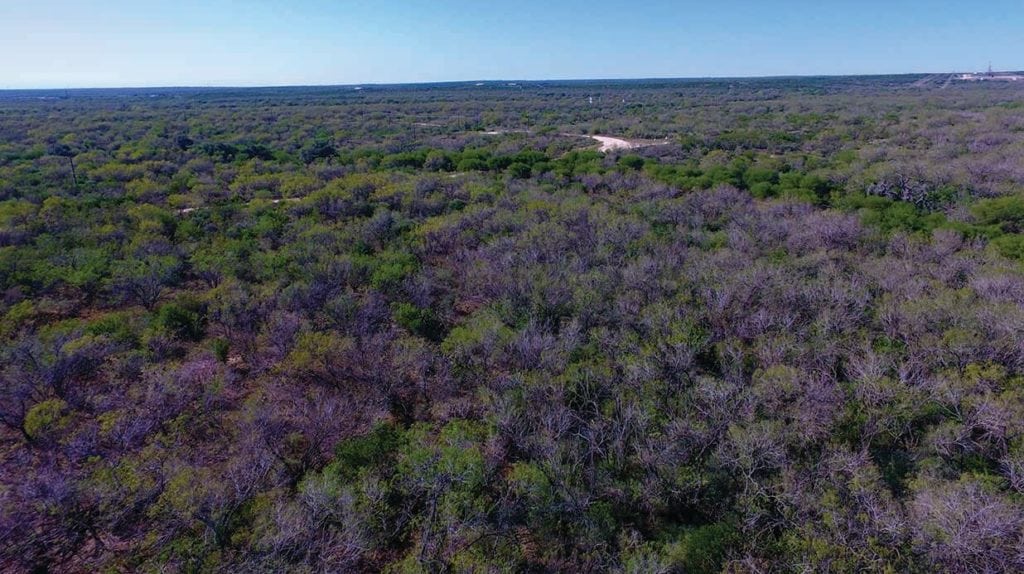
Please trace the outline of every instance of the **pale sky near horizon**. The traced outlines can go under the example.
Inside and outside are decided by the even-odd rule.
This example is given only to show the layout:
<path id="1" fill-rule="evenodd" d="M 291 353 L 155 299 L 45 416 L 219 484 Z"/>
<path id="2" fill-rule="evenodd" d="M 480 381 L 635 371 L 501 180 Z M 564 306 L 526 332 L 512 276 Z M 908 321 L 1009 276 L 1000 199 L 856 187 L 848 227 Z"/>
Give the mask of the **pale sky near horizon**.
<path id="1" fill-rule="evenodd" d="M 319 85 L 440 81 L 861 74 L 970 71 L 984 69 L 990 60 L 996 69 L 1024 69 L 1024 1 L 878 0 L 651 1 L 603 0 L 522 0 L 498 2 L 463 0 L 133 0 L 0 0 L 0 88 Z"/>

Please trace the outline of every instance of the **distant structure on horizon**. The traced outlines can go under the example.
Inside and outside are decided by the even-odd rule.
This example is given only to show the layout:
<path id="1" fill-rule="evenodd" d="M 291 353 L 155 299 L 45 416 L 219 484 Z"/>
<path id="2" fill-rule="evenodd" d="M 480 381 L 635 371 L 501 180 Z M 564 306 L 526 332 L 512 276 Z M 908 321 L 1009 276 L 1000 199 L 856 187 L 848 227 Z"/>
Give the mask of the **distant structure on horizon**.
<path id="1" fill-rule="evenodd" d="M 1020 81 L 1024 81 L 1024 75 L 1011 72 L 994 72 L 990 62 L 986 72 L 962 73 L 955 77 L 962 81 L 1008 81 L 1013 82 Z"/>

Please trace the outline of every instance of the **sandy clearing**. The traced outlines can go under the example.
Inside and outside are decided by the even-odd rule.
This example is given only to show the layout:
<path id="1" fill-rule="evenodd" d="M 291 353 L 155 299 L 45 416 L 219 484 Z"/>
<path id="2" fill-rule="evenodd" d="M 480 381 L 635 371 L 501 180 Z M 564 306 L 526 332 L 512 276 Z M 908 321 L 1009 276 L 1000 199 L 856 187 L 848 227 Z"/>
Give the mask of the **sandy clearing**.
<path id="1" fill-rule="evenodd" d="M 642 147 L 642 144 L 628 141 L 623 139 L 606 136 L 588 136 L 602 144 L 599 149 L 602 153 L 618 150 L 628 150 Z"/>
<path id="2" fill-rule="evenodd" d="M 581 137 L 595 140 L 600 144 L 599 151 L 603 153 L 620 150 L 628 150 L 637 149 L 654 146 L 667 145 L 672 142 L 668 140 L 660 140 L 656 141 L 646 140 L 630 140 L 609 136 L 564 133 L 560 136 L 571 137 Z M 476 132 L 482 135 L 494 136 L 521 133 L 529 134 L 533 132 L 526 130 L 490 130 L 486 131 Z"/>
<path id="3" fill-rule="evenodd" d="M 201 209 L 206 209 L 210 206 L 202 206 L 200 207 L 190 207 L 178 209 L 176 213 L 183 215 L 195 212 Z M 290 198 L 271 199 L 269 203 L 277 205 L 286 202 L 297 202 L 302 200 L 303 198 L 294 197 Z M 261 200 L 255 199 L 245 203 L 246 207 L 247 206 Z"/>
<path id="4" fill-rule="evenodd" d="M 616 137 L 595 135 L 561 134 L 570 137 L 583 137 L 595 140 L 600 143 L 599 151 L 603 153 L 620 150 L 629 150 L 655 146 L 667 145 L 671 143 L 669 140 L 651 141 L 639 140 L 628 140 Z"/>
<path id="5" fill-rule="evenodd" d="M 475 132 L 481 135 L 486 135 L 493 136 L 500 135 L 523 134 L 531 134 L 532 132 L 528 130 L 524 130 L 510 129 L 507 130 L 503 129 L 494 129 L 485 131 Z"/>

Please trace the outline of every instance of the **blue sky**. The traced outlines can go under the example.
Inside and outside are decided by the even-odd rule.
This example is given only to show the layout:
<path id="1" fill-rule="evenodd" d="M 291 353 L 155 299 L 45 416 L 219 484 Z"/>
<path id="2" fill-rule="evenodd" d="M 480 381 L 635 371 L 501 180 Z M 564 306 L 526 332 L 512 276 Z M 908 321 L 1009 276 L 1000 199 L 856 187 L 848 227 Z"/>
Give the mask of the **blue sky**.
<path id="1" fill-rule="evenodd" d="M 984 68 L 990 60 L 997 69 L 1024 69 L 1024 2 L 1020 0 L 957 1 L 931 0 L 630 1 L 626 0 L 376 0 L 0 0 L 0 88 L 65 87 L 344 84 L 472 80 L 740 76 L 970 71 Z"/>

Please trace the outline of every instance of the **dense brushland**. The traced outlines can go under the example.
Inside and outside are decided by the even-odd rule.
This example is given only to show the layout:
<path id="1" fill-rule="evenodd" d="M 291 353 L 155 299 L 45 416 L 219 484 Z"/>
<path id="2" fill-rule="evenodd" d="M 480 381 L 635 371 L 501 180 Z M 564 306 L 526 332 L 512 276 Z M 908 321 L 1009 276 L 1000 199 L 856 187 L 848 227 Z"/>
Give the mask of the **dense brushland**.
<path id="1" fill-rule="evenodd" d="M 918 88 L 910 77 L 285 89 L 22 92 L 0 96 L 0 570 L 45 572 L 498 572 L 998 572 L 1024 568 L 1024 91 L 1010 84 Z M 599 134 L 672 143 L 601 155 L 591 141 L 568 134 Z"/>

